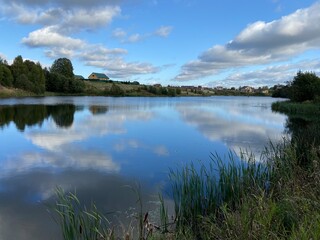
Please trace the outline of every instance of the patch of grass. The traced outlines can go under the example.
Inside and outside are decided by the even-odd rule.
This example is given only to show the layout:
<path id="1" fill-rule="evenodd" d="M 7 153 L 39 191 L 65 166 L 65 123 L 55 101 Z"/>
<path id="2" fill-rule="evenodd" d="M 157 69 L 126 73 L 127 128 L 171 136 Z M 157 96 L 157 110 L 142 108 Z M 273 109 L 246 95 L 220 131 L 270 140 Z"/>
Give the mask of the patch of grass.
<path id="1" fill-rule="evenodd" d="M 38 96 L 37 94 L 22 90 L 22 89 L 11 88 L 7 88 L 0 85 L 0 98 L 4 98 L 19 97 L 29 97 Z"/>
<path id="2" fill-rule="evenodd" d="M 273 111 L 282 113 L 287 114 L 292 117 L 296 117 L 311 118 L 312 121 L 316 115 L 317 117 L 320 113 L 320 103 L 316 103 L 308 101 L 301 103 L 297 103 L 289 101 L 282 101 L 280 102 L 276 102 L 272 104 L 272 109 Z"/>

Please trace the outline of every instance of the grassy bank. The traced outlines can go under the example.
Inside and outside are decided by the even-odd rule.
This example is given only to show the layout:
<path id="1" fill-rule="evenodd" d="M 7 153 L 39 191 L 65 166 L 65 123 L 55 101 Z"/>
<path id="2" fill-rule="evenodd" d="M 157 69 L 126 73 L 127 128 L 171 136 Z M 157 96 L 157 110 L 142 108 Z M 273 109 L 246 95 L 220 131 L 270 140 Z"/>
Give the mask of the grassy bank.
<path id="1" fill-rule="evenodd" d="M 31 97 L 35 97 L 54 96 L 72 96 L 72 94 L 59 93 L 51 92 L 45 92 L 42 94 L 38 94 L 27 91 L 21 89 L 15 88 L 9 88 L 1 86 L 0 87 L 0 98 L 14 98 Z"/>
<path id="2" fill-rule="evenodd" d="M 296 115 L 297 116 L 304 116 L 304 117 L 312 115 L 319 115 L 320 113 L 320 103 L 316 103 L 308 101 L 302 103 L 298 103 L 289 101 L 284 101 L 280 102 L 276 102 L 272 104 L 272 110 L 278 112 L 286 114 L 292 116 Z"/>
<path id="3" fill-rule="evenodd" d="M 35 94 L 27 91 L 21 90 L 23 89 L 11 88 L 7 88 L 0 85 L 0 98 L 20 97 L 27 97 L 38 96 Z"/>
<path id="4" fill-rule="evenodd" d="M 46 96 L 105 96 L 130 96 L 134 97 L 137 96 L 141 97 L 164 96 L 208 96 L 213 95 L 213 92 L 208 91 L 196 92 L 184 91 L 180 91 L 178 95 L 175 91 L 170 93 L 166 88 L 157 89 L 146 85 L 138 85 L 118 83 L 107 82 L 89 81 L 84 81 L 85 85 L 85 89 L 84 92 L 75 94 L 69 93 L 47 92 L 42 93 L 44 94 L 38 94 L 27 91 L 21 89 L 4 87 L 0 85 L 0 98 L 28 97 L 32 97 L 39 96 L 39 97 Z"/>

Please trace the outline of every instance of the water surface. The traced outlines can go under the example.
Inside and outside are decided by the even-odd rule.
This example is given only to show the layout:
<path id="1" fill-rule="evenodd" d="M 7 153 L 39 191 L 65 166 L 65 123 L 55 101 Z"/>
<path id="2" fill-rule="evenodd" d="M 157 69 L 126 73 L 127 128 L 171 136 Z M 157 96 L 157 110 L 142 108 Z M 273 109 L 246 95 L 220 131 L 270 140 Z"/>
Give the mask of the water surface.
<path id="1" fill-rule="evenodd" d="M 127 186 L 138 182 L 142 187 L 142 196 L 146 202 L 153 200 L 160 189 L 168 191 L 167 177 L 168 169 L 179 167 L 188 162 L 201 160 L 203 162 L 210 161 L 210 153 L 217 153 L 223 157 L 231 149 L 238 153 L 243 149 L 250 149 L 258 156 L 269 141 L 278 141 L 283 134 L 286 116 L 271 112 L 271 104 L 275 99 L 264 97 L 213 97 L 173 98 L 117 98 L 95 97 L 48 97 L 42 98 L 0 99 L 0 239 L 60 239 L 56 224 L 52 221 L 46 204 L 53 200 L 55 187 L 60 186 L 69 191 L 76 190 L 79 198 L 88 203 L 95 201 L 104 212 L 117 211 L 123 212 L 136 205 L 137 196 Z"/>

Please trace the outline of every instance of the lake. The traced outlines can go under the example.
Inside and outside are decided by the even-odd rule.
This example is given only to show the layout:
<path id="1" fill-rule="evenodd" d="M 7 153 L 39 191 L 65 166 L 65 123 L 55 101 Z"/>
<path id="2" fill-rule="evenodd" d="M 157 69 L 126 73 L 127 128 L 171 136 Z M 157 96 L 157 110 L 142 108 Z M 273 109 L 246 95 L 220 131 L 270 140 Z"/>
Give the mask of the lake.
<path id="1" fill-rule="evenodd" d="M 47 97 L 43 98 L 0 99 L 0 239 L 33 239 L 59 239 L 58 227 L 48 212 L 55 197 L 55 190 L 58 185 L 67 191 L 77 192 L 77 196 L 85 203 L 95 202 L 103 212 L 108 213 L 113 220 L 115 215 L 127 217 L 135 211 L 137 196 L 130 187 L 141 185 L 141 195 L 147 205 L 155 203 L 159 192 L 169 192 L 168 171 L 182 166 L 186 163 L 201 161 L 210 161 L 210 154 L 215 153 L 226 157 L 230 149 L 238 153 L 243 149 L 249 149 L 258 157 L 269 141 L 277 141 L 281 139 L 285 128 L 286 116 L 271 111 L 271 103 L 278 100 L 267 97 L 211 97 L 137 98 L 81 97 Z"/>

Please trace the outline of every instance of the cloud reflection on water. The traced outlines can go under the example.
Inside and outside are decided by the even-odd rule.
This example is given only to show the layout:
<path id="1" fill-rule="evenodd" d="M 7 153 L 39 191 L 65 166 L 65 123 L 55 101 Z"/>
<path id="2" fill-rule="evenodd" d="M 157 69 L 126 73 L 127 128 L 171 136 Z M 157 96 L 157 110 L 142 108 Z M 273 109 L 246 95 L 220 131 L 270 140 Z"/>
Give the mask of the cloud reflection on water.
<path id="1" fill-rule="evenodd" d="M 57 225 L 53 220 L 48 211 L 54 202 L 54 190 L 56 186 L 61 186 L 67 191 L 76 192 L 79 199 L 89 207 L 93 200 L 100 211 L 104 213 L 113 224 L 119 225 L 121 220 L 114 216 L 122 217 L 121 223 L 127 226 L 133 218 L 128 218 L 130 213 L 126 211 L 131 207 L 133 212 L 137 211 L 137 196 L 128 186 L 133 184 L 134 180 L 114 175 L 108 175 L 89 170 L 81 171 L 67 170 L 59 174 L 38 170 L 21 175 L 17 177 L 12 177 L 1 180 L 1 184 L 6 186 L 7 191 L 0 192 L 0 239 L 38 240 L 47 239 L 62 239 Z M 154 190 L 142 185 L 141 192 L 141 197 L 144 202 L 145 211 L 155 208 L 154 202 L 157 198 L 157 194 Z"/>
<path id="2" fill-rule="evenodd" d="M 247 150 L 251 151 L 259 156 L 263 148 L 271 141 L 277 141 L 281 139 L 282 135 L 283 123 L 285 119 L 284 115 L 274 114 L 270 114 L 271 110 L 262 106 L 247 106 L 240 108 L 236 105 L 228 105 L 227 108 L 218 105 L 208 108 L 208 105 L 196 106 L 182 106 L 184 105 L 177 106 L 177 110 L 180 114 L 183 121 L 197 129 L 202 134 L 211 141 L 217 141 L 225 143 L 227 147 L 239 154 L 241 150 Z"/>
<path id="3" fill-rule="evenodd" d="M 113 172 L 118 172 L 120 169 L 120 164 L 114 161 L 111 155 L 99 149 L 89 148 L 77 143 L 83 142 L 91 138 L 103 137 L 115 134 L 117 135 L 126 133 L 125 123 L 128 121 L 147 121 L 153 117 L 152 111 L 145 113 L 137 111 L 122 111 L 124 110 L 100 115 L 84 114 L 81 118 L 73 123 L 72 127 L 68 129 L 58 128 L 54 122 L 49 122 L 45 128 L 37 129 L 32 129 L 26 132 L 26 139 L 30 140 L 34 145 L 39 147 L 45 151 L 23 152 L 10 158 L 2 165 L 2 169 L 9 174 L 31 171 L 35 168 L 50 168 L 60 170 L 68 168 L 79 169 L 94 169 L 98 171 Z"/>

